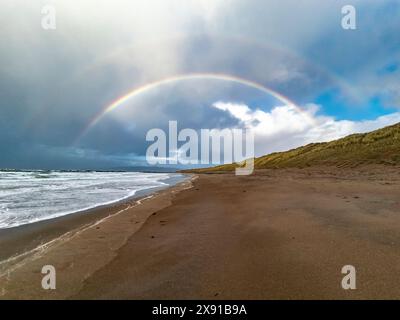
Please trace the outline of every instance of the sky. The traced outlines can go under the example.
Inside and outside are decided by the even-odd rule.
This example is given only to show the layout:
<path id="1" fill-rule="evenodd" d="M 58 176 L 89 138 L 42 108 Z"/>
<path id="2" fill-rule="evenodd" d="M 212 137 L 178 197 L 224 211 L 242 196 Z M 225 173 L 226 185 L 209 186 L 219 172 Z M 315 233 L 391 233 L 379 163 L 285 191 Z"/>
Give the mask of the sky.
<path id="1" fill-rule="evenodd" d="M 400 2 L 395 0 L 326 1 L 314 0 L 182 0 L 120 0 L 44 1 L 2 0 L 0 14 L 0 168 L 51 169 L 95 169 L 146 165 L 145 153 L 150 143 L 144 138 L 151 128 L 167 129 L 169 120 L 177 120 L 178 128 L 215 129 L 250 127 L 255 131 L 255 156 L 286 150 L 313 142 L 329 141 L 354 133 L 371 131 L 400 121 Z M 351 4 L 356 10 L 356 29 L 342 29 L 342 6 Z M 56 13 L 56 29 L 45 30 L 42 26 L 42 7 L 52 5 Z M 100 116 L 105 108 L 126 94 L 149 84 L 160 82 L 126 100 L 112 111 Z M 282 99 L 263 91 L 260 86 L 286 98 Z M 180 81 L 161 81 L 186 74 Z M 192 74 L 209 75 L 189 78 Z"/>

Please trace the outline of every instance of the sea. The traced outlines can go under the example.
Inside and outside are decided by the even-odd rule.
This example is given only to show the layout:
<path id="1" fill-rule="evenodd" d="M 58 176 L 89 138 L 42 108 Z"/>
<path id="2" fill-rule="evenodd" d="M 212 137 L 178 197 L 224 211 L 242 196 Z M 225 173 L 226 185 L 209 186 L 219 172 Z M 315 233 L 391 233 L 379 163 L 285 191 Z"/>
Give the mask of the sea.
<path id="1" fill-rule="evenodd" d="M 100 172 L 92 171 L 88 172 L 48 171 L 35 170 L 29 171 L 0 170 L 0 229 L 10 228 L 66 215 L 121 201 L 147 191 L 150 192 L 157 189 L 167 187 L 185 179 L 184 175 L 177 173 L 153 173 L 131 172 Z"/>

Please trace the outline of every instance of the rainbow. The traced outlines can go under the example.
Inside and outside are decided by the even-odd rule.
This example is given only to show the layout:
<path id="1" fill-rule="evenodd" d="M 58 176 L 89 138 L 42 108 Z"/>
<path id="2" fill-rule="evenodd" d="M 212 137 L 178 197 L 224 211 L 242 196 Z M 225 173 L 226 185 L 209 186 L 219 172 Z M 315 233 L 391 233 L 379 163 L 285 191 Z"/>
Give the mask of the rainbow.
<path id="1" fill-rule="evenodd" d="M 126 94 L 111 103 L 104 108 L 91 120 L 78 137 L 76 141 L 77 142 L 93 127 L 107 114 L 111 112 L 132 98 L 151 90 L 157 87 L 180 81 L 193 80 L 215 80 L 228 81 L 244 85 L 261 91 L 275 98 L 286 105 L 294 107 L 298 112 L 304 114 L 307 119 L 312 122 L 312 120 L 308 113 L 297 105 L 287 97 L 271 89 L 256 82 L 246 79 L 231 75 L 214 73 L 191 73 L 187 74 L 177 75 L 161 79 L 135 88 Z"/>

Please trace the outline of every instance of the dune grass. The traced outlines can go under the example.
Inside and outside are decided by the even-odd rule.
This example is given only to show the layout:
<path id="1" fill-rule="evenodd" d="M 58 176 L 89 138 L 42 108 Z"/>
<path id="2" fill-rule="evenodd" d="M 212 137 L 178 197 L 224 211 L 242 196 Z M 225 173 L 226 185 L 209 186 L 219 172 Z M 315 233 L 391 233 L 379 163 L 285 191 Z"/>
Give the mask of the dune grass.
<path id="1" fill-rule="evenodd" d="M 255 169 L 280 168 L 302 168 L 316 166 L 356 167 L 356 166 L 372 164 L 391 165 L 400 165 L 400 123 L 367 133 L 359 134 L 353 134 L 343 138 L 329 142 L 319 143 L 312 143 L 289 151 L 272 153 L 255 159 Z M 189 170 L 193 172 L 233 171 L 237 164 L 227 164 L 204 169 Z"/>

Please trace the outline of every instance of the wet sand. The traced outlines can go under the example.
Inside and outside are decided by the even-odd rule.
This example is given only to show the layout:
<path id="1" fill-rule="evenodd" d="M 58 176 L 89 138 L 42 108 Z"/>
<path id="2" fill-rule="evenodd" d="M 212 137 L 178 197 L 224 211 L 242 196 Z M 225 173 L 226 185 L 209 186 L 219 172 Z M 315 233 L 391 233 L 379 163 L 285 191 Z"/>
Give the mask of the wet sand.
<path id="1" fill-rule="evenodd" d="M 0 244 L 2 260 L 0 262 L 0 299 L 65 299 L 80 289 L 84 280 L 115 257 L 118 249 L 124 245 L 127 239 L 140 229 L 149 217 L 158 210 L 171 204 L 171 200 L 177 192 L 191 187 L 190 175 L 186 180 L 166 189 L 158 190 L 148 195 L 145 191 L 142 196 L 133 198 L 114 204 L 86 211 L 15 228 L 0 231 Z M 57 289 L 49 291 L 43 290 L 41 286 L 41 281 L 44 275 L 41 274 L 42 266 L 51 264 L 56 268 L 57 276 Z"/>
<path id="2" fill-rule="evenodd" d="M 0 298 L 136 299 L 400 299 L 400 169 L 393 167 L 369 167 L 361 169 L 316 168 L 312 169 L 262 170 L 251 176 L 235 176 L 231 174 L 200 174 L 191 187 L 188 183 L 158 193 L 154 198 L 145 200 L 88 228 L 75 232 L 20 262 L 19 266 L 14 263 L 2 267 L 11 271 L 0 276 Z M 41 267 L 45 264 L 55 265 L 57 272 L 57 289 L 51 292 L 41 289 Z M 353 265 L 357 272 L 357 290 L 342 290 L 341 285 L 343 265 Z"/>

